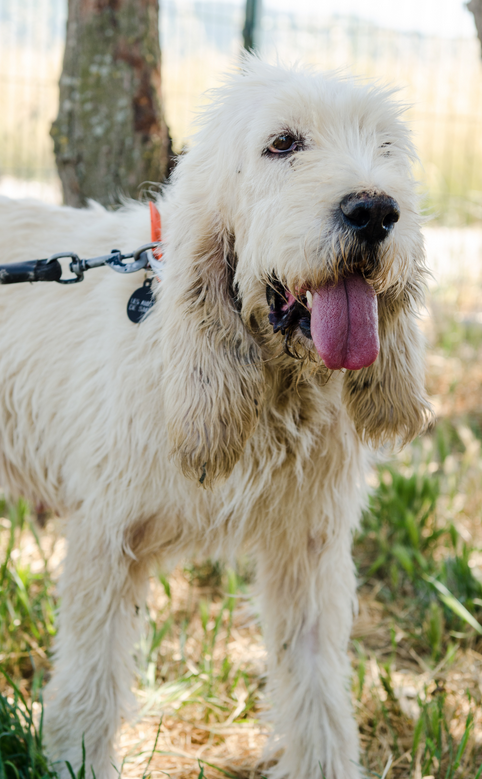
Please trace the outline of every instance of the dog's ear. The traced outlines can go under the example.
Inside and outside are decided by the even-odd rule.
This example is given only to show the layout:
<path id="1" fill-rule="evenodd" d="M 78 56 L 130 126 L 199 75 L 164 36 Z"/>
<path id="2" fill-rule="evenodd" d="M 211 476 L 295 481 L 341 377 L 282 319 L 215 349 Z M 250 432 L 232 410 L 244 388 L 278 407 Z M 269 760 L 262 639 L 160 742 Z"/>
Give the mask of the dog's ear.
<path id="1" fill-rule="evenodd" d="M 421 286 L 409 283 L 395 301 L 388 296 L 379 296 L 379 320 L 380 352 L 374 364 L 359 371 L 348 371 L 344 380 L 343 397 L 349 414 L 362 438 L 371 442 L 376 446 L 386 443 L 405 445 L 427 429 L 434 415 L 426 397 L 424 385 L 425 374 L 424 339 L 418 326 L 416 313 L 423 295 Z"/>
<path id="2" fill-rule="evenodd" d="M 164 402 L 171 454 L 184 474 L 209 487 L 219 477 L 228 477 L 242 452 L 246 443 L 256 428 L 264 390 L 264 369 L 259 348 L 243 322 L 240 302 L 233 286 L 235 260 L 233 236 L 215 218 L 201 217 L 202 209 L 197 205 L 196 213 L 185 212 L 177 217 L 183 222 L 181 231 L 171 238 L 171 249 L 167 259 L 168 269 L 161 304 L 163 308 Z"/>

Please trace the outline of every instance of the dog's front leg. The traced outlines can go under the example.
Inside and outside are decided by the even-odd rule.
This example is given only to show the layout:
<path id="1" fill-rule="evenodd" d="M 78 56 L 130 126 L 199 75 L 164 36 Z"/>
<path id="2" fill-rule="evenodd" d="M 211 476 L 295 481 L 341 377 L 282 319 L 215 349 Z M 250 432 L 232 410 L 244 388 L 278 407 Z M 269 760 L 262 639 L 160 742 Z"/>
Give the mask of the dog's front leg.
<path id="1" fill-rule="evenodd" d="M 60 584 L 61 603 L 58 634 L 56 639 L 53 676 L 46 690 L 46 734 L 49 754 L 57 761 L 62 779 L 69 776 L 65 761 L 70 762 L 76 774 L 82 762 L 82 749 L 84 743 L 86 755 L 86 776 L 91 778 L 94 769 L 96 779 L 109 779 L 116 776 L 114 742 L 121 718 L 130 704 L 132 669 L 131 650 L 138 632 L 139 608 L 143 604 L 147 569 L 126 552 L 119 532 L 108 533 L 107 523 L 86 522 L 83 518 L 71 517 L 68 538 L 68 551 Z"/>
<path id="2" fill-rule="evenodd" d="M 278 759 L 268 772 L 271 779 L 359 779 L 361 773 L 358 763 L 358 734 L 350 700 L 350 671 L 347 648 L 351 628 L 355 593 L 355 575 L 350 551 L 351 533 L 348 528 L 328 543 L 308 533 L 291 534 L 290 538 L 272 538 L 270 547 L 259 556 L 259 575 L 265 636 L 268 648 L 269 695 L 274 723 L 274 733 L 268 745 L 266 757 Z"/>

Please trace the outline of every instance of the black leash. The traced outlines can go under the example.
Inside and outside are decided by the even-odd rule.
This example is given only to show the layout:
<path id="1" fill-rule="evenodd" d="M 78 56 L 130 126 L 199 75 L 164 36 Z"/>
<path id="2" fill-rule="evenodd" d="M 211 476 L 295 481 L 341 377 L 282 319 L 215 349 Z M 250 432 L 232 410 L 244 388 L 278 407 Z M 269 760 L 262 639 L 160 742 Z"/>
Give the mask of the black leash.
<path id="1" fill-rule="evenodd" d="M 87 259 L 81 259 L 73 252 L 59 252 L 46 259 L 32 260 L 16 263 L 0 264 L 0 284 L 7 284 L 27 282 L 56 282 L 62 284 L 74 284 L 82 281 L 86 271 L 96 267 L 107 266 L 116 272 L 125 274 L 139 271 L 149 266 L 152 257 L 151 250 L 158 246 L 157 242 L 144 245 L 131 253 L 123 255 L 119 250 L 114 249 L 108 255 Z M 69 270 L 75 277 L 63 279 L 60 259 L 70 259 Z M 125 263 L 125 261 L 132 258 L 132 262 Z"/>
<path id="2" fill-rule="evenodd" d="M 59 252 L 46 259 L 32 260 L 23 262 L 0 265 L 0 284 L 9 284 L 27 282 L 55 282 L 66 285 L 82 282 L 86 271 L 96 267 L 107 266 L 116 272 L 124 274 L 130 274 L 143 269 L 154 270 L 160 279 L 161 271 L 160 264 L 154 256 L 152 250 L 159 247 L 158 241 L 141 246 L 133 252 L 124 255 L 118 250 L 112 250 L 108 255 L 87 259 L 80 259 L 75 253 L 67 252 Z M 130 297 L 127 306 L 127 317 L 134 323 L 138 323 L 147 316 L 154 304 L 155 300 L 152 288 L 152 278 L 147 278 L 141 287 L 134 291 Z M 59 260 L 70 259 L 69 268 L 71 273 L 75 275 L 71 278 L 62 279 L 62 267 Z M 123 262 L 132 258 L 132 262 Z"/>

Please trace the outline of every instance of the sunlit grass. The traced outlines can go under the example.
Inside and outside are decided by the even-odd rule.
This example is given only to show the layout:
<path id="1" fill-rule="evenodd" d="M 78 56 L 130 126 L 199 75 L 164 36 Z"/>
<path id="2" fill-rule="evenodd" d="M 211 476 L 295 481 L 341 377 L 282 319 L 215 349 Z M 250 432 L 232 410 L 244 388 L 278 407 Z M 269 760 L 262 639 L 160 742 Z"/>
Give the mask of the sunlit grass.
<path id="1" fill-rule="evenodd" d="M 13 506 L 0 499 L 0 594 L 0 663 L 3 670 L 13 676 L 27 679 L 48 663 L 47 656 L 54 633 L 54 623 L 55 605 L 52 576 L 48 566 L 48 560 L 40 542 L 38 529 L 30 516 L 28 504 L 21 500 Z M 25 561 L 18 551 L 27 545 L 30 549 L 31 560 Z"/>
<path id="2" fill-rule="evenodd" d="M 0 778 L 5 779 L 56 779 L 57 773 L 44 754 L 42 724 L 42 704 L 35 700 L 37 691 L 36 684 L 31 691 L 31 700 L 27 701 L 18 688 L 11 680 L 7 679 L 13 693 L 7 698 L 0 694 Z M 40 715 L 36 716 L 35 707 Z"/>

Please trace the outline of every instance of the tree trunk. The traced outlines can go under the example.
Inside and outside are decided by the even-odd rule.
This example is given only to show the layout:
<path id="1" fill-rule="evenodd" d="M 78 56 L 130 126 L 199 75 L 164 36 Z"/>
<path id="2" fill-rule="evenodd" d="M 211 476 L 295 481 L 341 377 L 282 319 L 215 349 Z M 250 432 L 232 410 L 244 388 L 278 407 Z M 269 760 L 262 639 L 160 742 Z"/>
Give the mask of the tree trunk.
<path id="1" fill-rule="evenodd" d="M 124 196 L 139 197 L 139 185 L 146 181 L 161 182 L 166 175 L 171 153 L 170 137 L 163 115 L 160 100 L 160 58 L 158 0 L 69 0 L 66 45 L 60 85 L 59 113 L 51 128 L 57 165 L 62 184 L 65 204 L 82 207 L 90 197 L 106 205 L 113 205 Z"/>
<path id="2" fill-rule="evenodd" d="M 475 22 L 478 37 L 482 46 L 482 0 L 471 0 L 467 4 L 468 10 L 472 12 Z"/>

